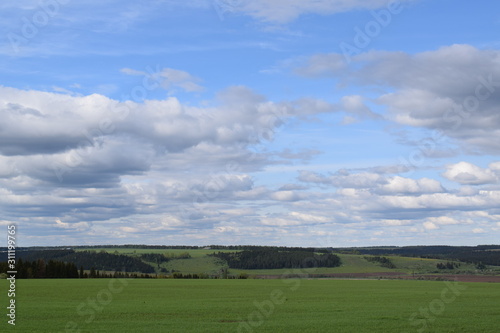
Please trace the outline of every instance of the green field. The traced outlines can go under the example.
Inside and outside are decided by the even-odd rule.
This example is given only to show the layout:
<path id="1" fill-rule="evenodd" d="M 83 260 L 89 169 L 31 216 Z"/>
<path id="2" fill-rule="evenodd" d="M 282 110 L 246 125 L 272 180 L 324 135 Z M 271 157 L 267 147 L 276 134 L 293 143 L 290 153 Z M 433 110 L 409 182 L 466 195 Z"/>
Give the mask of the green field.
<path id="1" fill-rule="evenodd" d="M 326 267 L 300 270 L 305 274 L 319 274 L 374 273 L 395 272 L 405 274 L 421 274 L 436 273 L 447 274 L 466 273 L 473 274 L 476 272 L 474 264 L 460 263 L 460 268 L 452 270 L 437 271 L 436 264 L 440 262 L 446 262 L 447 260 L 430 259 L 394 256 L 388 256 L 396 266 L 396 269 L 385 268 L 376 263 L 369 262 L 364 259 L 364 255 L 346 254 L 337 254 L 341 259 L 342 263 L 341 267 L 325 268 Z M 183 253 L 189 253 L 192 258 L 188 259 L 175 259 L 160 265 L 161 268 L 165 268 L 169 271 L 175 271 L 187 274 L 200 273 L 215 274 L 227 266 L 214 258 L 206 255 L 216 252 L 233 252 L 236 250 L 200 249 L 152 249 L 130 248 L 78 248 L 77 251 L 90 250 L 98 252 L 102 251 L 138 257 L 142 254 L 151 253 L 170 255 L 179 255 Z M 234 269 L 230 269 L 229 273 L 235 275 L 242 273 L 246 273 L 250 276 L 261 275 L 283 275 L 290 270 L 284 269 L 259 269 L 252 270 Z M 499 275 L 500 273 L 499 267 L 493 267 Z M 157 266 L 151 263 L 155 268 Z"/>
<path id="2" fill-rule="evenodd" d="M 146 279 L 125 280 L 113 279 L 47 280 L 18 280 L 16 289 L 16 327 L 8 326 L 5 313 L 0 328 L 1 332 L 232 332 L 398 332 L 447 332 L 498 332 L 500 284 L 440 282 L 433 281 L 367 280 L 306 280 L 302 279 L 274 280 L 198 280 Z M 2 295 L 7 293 L 7 280 L 0 280 Z M 6 314 L 7 297 L 2 296 L 1 307 Z"/>

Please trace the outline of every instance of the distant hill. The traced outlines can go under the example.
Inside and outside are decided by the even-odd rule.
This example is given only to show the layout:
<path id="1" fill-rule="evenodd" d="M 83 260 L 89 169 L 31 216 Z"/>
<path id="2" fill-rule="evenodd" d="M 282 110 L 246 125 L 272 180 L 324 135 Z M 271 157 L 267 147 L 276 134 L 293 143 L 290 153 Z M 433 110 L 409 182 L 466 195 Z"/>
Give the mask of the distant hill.
<path id="1" fill-rule="evenodd" d="M 414 276 L 420 274 L 479 274 L 500 275 L 500 245 L 460 246 L 405 246 L 334 248 L 315 248 L 260 246 L 243 245 L 239 246 L 223 246 L 219 245 L 199 246 L 166 246 L 126 245 L 118 246 L 100 245 L 94 246 L 35 247 L 16 249 L 16 258 L 33 262 L 41 259 L 46 262 L 53 261 L 75 265 L 78 269 L 114 272 L 128 272 L 153 274 L 157 276 L 181 276 L 185 274 L 216 278 L 221 277 L 251 276 L 260 277 L 270 276 L 277 277 L 281 276 L 291 269 L 294 273 L 313 277 L 350 276 L 368 274 L 367 276 Z M 0 262 L 5 262 L 0 267 L 6 267 L 7 248 L 0 248 L 5 254 L 0 256 Z"/>
<path id="2" fill-rule="evenodd" d="M 333 252 L 366 254 L 375 255 L 396 255 L 410 257 L 430 258 L 448 260 L 460 261 L 470 263 L 500 266 L 500 245 L 481 245 L 473 247 L 467 246 L 416 246 L 394 247 L 364 247 L 342 248 L 329 248 Z"/>

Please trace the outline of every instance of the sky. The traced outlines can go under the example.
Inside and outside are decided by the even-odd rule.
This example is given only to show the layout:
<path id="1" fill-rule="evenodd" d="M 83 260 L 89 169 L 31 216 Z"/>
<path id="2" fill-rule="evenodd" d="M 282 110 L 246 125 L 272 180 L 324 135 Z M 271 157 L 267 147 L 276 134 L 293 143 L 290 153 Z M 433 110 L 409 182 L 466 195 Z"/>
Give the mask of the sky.
<path id="1" fill-rule="evenodd" d="M 17 224 L 17 246 L 128 244 L 173 245 L 267 245 L 324 247 L 499 244 L 500 219 L 500 3 L 489 0 L 191 0 L 84 0 L 3 1 L 0 5 L 0 227 L 6 238 L 8 225 Z"/>

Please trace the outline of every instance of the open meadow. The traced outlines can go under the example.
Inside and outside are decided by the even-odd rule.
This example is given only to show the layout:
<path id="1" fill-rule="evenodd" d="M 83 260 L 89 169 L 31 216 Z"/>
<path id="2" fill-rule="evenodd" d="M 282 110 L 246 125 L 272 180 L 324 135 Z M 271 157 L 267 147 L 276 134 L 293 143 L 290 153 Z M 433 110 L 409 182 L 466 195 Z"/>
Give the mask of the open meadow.
<path id="1" fill-rule="evenodd" d="M 203 273 L 211 275 L 218 275 L 223 268 L 228 268 L 230 274 L 237 276 L 242 273 L 252 276 L 272 276 L 279 277 L 287 273 L 287 269 L 241 269 L 229 268 L 226 263 L 208 255 L 218 252 L 238 252 L 238 250 L 216 249 L 157 249 L 125 248 L 118 247 L 110 248 L 104 247 L 100 248 L 80 248 L 76 251 L 90 251 L 124 255 L 140 259 L 141 255 L 148 254 L 164 255 L 173 259 L 158 265 L 152 262 L 146 262 L 155 268 L 156 273 L 161 274 L 160 267 L 170 272 L 180 272 L 186 274 L 198 274 Z M 397 256 L 388 256 L 395 266 L 394 268 L 383 267 L 379 263 L 366 261 L 366 255 L 356 254 L 335 253 L 341 260 L 341 265 L 337 267 L 321 267 L 305 268 L 300 271 L 310 276 L 323 276 L 339 274 L 370 274 L 374 276 L 378 273 L 383 276 L 390 274 L 398 275 L 427 274 L 465 274 L 477 274 L 474 264 L 454 261 L 461 266 L 452 270 L 438 271 L 435 264 L 448 260 Z M 500 275 L 500 266 L 489 266 L 493 274 Z M 178 259 L 174 257 L 188 253 L 189 259 Z"/>
<path id="2" fill-rule="evenodd" d="M 399 333 L 406 332 L 498 332 L 500 284 L 492 283 L 470 283 L 435 281 L 370 280 L 293 279 L 257 279 L 240 280 L 124 279 L 54 279 L 16 280 L 16 327 L 8 325 L 6 315 L 0 326 L 2 332 L 230 332 L 395 332 Z M 8 290 L 7 280 L 0 280 L 2 294 Z M 6 298 L 2 297 L 2 307 L 6 313 Z"/>

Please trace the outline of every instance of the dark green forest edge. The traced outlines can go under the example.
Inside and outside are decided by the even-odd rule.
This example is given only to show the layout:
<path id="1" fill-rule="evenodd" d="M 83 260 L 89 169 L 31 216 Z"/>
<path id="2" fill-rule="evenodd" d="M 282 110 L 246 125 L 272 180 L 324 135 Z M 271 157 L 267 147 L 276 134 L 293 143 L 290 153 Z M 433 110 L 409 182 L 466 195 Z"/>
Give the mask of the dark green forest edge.
<path id="1" fill-rule="evenodd" d="M 339 256 L 329 253 L 325 253 L 319 254 L 311 250 L 307 251 L 301 249 L 293 251 L 285 250 L 286 251 L 270 248 L 257 249 L 245 250 L 239 252 L 220 252 L 212 254 L 212 256 L 225 260 L 230 268 L 247 269 L 269 269 L 292 268 L 334 267 L 340 266 L 341 262 Z"/>
<path id="2" fill-rule="evenodd" d="M 443 272 L 461 267 L 461 263 L 474 264 L 476 269 L 483 270 L 490 266 L 500 266 L 500 245 L 484 245 L 472 247 L 440 246 L 374 247 L 342 248 L 312 248 L 256 246 L 227 246 L 213 245 L 201 247 L 194 246 L 99 245 L 101 246 L 69 247 L 33 247 L 16 249 L 16 260 L 17 278 L 87 278 L 120 277 L 148 278 L 153 277 L 178 278 L 248 278 L 247 273 L 231 274 L 229 270 L 288 269 L 299 269 L 342 266 L 340 255 L 358 255 L 367 261 L 385 268 L 393 269 L 397 268 L 390 256 L 417 258 L 439 259 L 443 261 L 436 264 L 436 270 Z M 211 250 L 205 256 L 215 259 L 223 268 L 214 273 L 184 274 L 178 271 L 166 269 L 164 264 L 172 260 L 191 260 L 190 250 Z M 0 265 L 0 274 L 7 272 L 7 248 L 0 248 L 2 255 Z M 130 249 L 135 255 L 119 254 L 118 249 Z M 158 250 L 176 250 L 174 253 L 158 253 Z M 101 250 L 106 247 L 107 251 Z"/>

